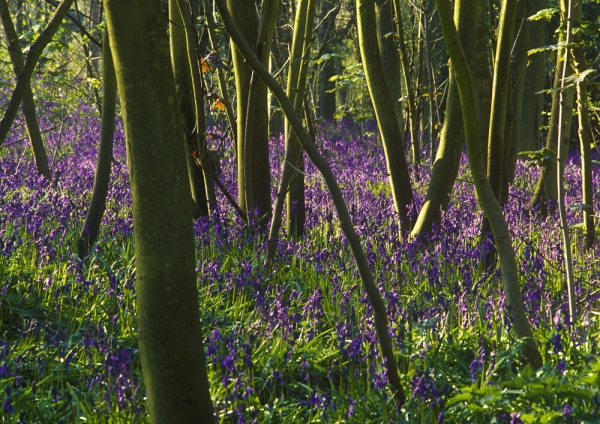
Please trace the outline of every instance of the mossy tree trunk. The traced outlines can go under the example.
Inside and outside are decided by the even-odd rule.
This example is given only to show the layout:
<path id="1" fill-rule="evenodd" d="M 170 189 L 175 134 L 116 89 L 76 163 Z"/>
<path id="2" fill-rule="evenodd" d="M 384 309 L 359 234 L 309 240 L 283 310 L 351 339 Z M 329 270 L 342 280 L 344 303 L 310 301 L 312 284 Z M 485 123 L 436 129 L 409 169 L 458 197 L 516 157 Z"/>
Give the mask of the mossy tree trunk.
<path id="1" fill-rule="evenodd" d="M 210 422 L 214 420 L 204 360 L 198 301 L 195 248 L 193 236 L 192 215 L 189 205 L 189 182 L 186 171 L 185 148 L 181 133 L 181 121 L 177 106 L 177 96 L 170 59 L 168 38 L 161 3 L 154 0 L 138 0 L 134 1 L 106 0 L 104 3 L 119 92 L 123 113 L 133 204 L 136 274 L 136 298 L 138 314 L 138 341 L 151 418 L 154 423 L 171 423 Z"/>
<path id="2" fill-rule="evenodd" d="M 113 156 L 113 146 L 116 109 L 117 85 L 113 60 L 110 48 L 108 32 L 105 28 L 103 39 L 103 79 L 102 120 L 97 162 L 91 199 L 87 212 L 85 221 L 77 243 L 78 255 L 82 259 L 87 256 L 98 235 L 102 218 L 106 207 L 106 197 L 108 192 Z"/>
<path id="3" fill-rule="evenodd" d="M 360 51 L 365 75 L 383 144 L 395 208 L 399 216 L 401 230 L 410 231 L 414 220 L 409 215 L 409 210 L 413 203 L 413 195 L 411 182 L 406 161 L 404 142 L 404 135 L 399 124 L 395 111 L 394 101 L 385 78 L 384 66 L 378 44 L 376 27 L 375 4 L 374 0 L 357 0 L 357 19 Z"/>
<path id="4" fill-rule="evenodd" d="M 448 97 L 446 104 L 444 123 L 440 137 L 440 143 L 436 155 L 425 199 L 412 232 L 411 237 L 420 237 L 432 231 L 433 227 L 440 224 L 442 211 L 446 210 L 450 201 L 451 193 L 458 174 L 461 152 L 465 140 L 461 104 L 452 64 L 450 61 L 450 73 Z M 465 54 L 472 65 L 474 52 L 475 32 L 472 23 L 475 19 L 475 6 L 476 0 L 457 0 L 455 4 L 454 19 Z"/>
<path id="5" fill-rule="evenodd" d="M 500 259 L 502 276 L 507 305 L 510 315 L 513 319 L 513 327 L 518 338 L 523 340 L 525 360 L 536 368 L 542 365 L 542 359 L 533 336 L 531 326 L 525 313 L 519 281 L 519 274 L 510 234 L 502 210 L 488 179 L 483 164 L 483 158 L 479 136 L 479 126 L 477 120 L 471 73 L 459 39 L 457 31 L 451 18 L 451 5 L 449 0 L 436 0 L 437 6 L 445 42 L 450 56 L 455 73 L 463 112 L 463 118 L 470 170 L 475 187 L 477 200 L 490 222 Z"/>

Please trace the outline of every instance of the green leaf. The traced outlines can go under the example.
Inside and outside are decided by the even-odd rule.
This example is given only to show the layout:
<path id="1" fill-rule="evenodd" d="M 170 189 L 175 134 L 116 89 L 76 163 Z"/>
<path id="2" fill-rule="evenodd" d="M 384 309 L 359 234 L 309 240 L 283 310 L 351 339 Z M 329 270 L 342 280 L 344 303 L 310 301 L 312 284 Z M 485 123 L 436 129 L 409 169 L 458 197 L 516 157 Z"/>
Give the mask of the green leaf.
<path id="1" fill-rule="evenodd" d="M 468 393 L 461 393 L 449 399 L 446 403 L 448 407 L 457 403 L 465 401 L 470 401 L 472 397 L 472 395 Z"/>
<path id="2" fill-rule="evenodd" d="M 533 15 L 528 18 L 529 21 L 537 21 L 543 19 L 547 20 L 545 21 L 550 21 L 555 14 L 559 12 L 559 8 L 547 8 L 539 11 Z"/>

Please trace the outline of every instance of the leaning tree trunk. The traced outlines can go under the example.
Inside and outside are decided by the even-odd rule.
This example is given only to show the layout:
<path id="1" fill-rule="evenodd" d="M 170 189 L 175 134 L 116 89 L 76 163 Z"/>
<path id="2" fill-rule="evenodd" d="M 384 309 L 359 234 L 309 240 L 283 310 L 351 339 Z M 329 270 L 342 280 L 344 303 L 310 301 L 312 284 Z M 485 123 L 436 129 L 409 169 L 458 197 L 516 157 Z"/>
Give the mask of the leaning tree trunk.
<path id="1" fill-rule="evenodd" d="M 92 194 L 85 221 L 77 243 L 78 255 L 82 260 L 87 256 L 98 235 L 101 222 L 106 206 L 106 198 L 109 186 L 113 155 L 113 148 L 117 93 L 117 84 L 112 54 L 110 48 L 108 31 L 105 29 L 103 40 L 103 90 L 102 121 L 96 169 Z"/>
<path id="2" fill-rule="evenodd" d="M 440 144 L 438 148 L 424 202 L 411 235 L 418 238 L 432 231 L 434 225 L 440 225 L 441 213 L 447 209 L 452 191 L 458 172 L 463 143 L 465 139 L 460 99 L 452 64 L 450 63 L 450 78 L 444 123 L 440 137 Z M 474 53 L 475 29 L 472 23 L 475 17 L 475 7 L 476 0 L 457 0 L 455 4 L 454 18 L 465 54 L 471 61 Z"/>
<path id="3" fill-rule="evenodd" d="M 176 90 L 169 55 L 169 42 L 160 2 L 145 0 L 127 2 L 120 0 L 105 0 L 106 15 L 123 114 L 132 193 L 137 274 L 136 289 L 138 317 L 138 342 L 151 419 L 155 423 L 170 423 L 213 422 L 214 419 L 204 359 L 198 302 L 195 248 L 191 211 L 189 207 L 189 181 L 186 174 L 185 147 L 182 140 L 180 119 L 176 106 Z"/>
<path id="4" fill-rule="evenodd" d="M 409 210 L 413 203 L 413 195 L 411 182 L 407 167 L 404 146 L 404 136 L 395 113 L 394 101 L 391 94 L 385 77 L 384 68 L 377 40 L 377 33 L 372 29 L 376 26 L 375 7 L 375 0 L 357 0 L 357 18 L 359 43 L 365 75 L 383 144 L 395 208 L 399 216 L 401 230 L 410 231 L 414 221 L 409 215 Z"/>
<path id="5" fill-rule="evenodd" d="M 479 131 L 470 71 L 467 60 L 462 49 L 455 26 L 451 18 L 451 7 L 450 0 L 436 0 L 437 7 L 445 42 L 455 71 L 463 113 L 463 117 L 468 154 L 469 164 L 478 202 L 490 221 L 496 245 L 500 259 L 502 276 L 508 311 L 513 320 L 513 327 L 518 338 L 523 340 L 525 360 L 536 368 L 542 365 L 542 359 L 536 344 L 530 324 L 525 313 L 519 282 L 519 274 L 510 234 L 501 207 L 487 178 L 483 163 L 483 159 L 479 137 Z"/>
<path id="6" fill-rule="evenodd" d="M 28 86 L 30 94 L 30 82 L 31 78 L 44 49 L 51 40 L 72 4 L 74 0 L 64 0 L 57 8 L 44 29 L 34 43 L 30 46 L 26 60 L 17 78 L 17 84 L 13 92 L 10 100 L 5 110 L 4 116 L 0 123 L 0 146 L 4 143 L 11 127 L 17 115 L 18 110 L 27 92 Z"/>
<path id="7" fill-rule="evenodd" d="M 265 82 L 281 104 L 283 110 L 305 151 L 322 175 L 330 192 L 343 231 L 347 238 L 356 262 L 363 285 L 374 312 L 375 328 L 387 372 L 387 377 L 394 394 L 398 407 L 404 405 L 405 397 L 398 374 L 397 362 L 393 350 L 392 341 L 388 332 L 388 323 L 385 303 L 382 298 L 375 283 L 359 238 L 351 221 L 348 209 L 334 175 L 328 163 L 319 153 L 306 130 L 302 127 L 302 122 L 294 110 L 294 106 L 286 95 L 283 89 L 256 57 L 237 28 L 226 7 L 225 0 L 214 0 L 218 5 L 225 27 L 233 40 L 237 43 L 238 47 L 250 66 Z"/>

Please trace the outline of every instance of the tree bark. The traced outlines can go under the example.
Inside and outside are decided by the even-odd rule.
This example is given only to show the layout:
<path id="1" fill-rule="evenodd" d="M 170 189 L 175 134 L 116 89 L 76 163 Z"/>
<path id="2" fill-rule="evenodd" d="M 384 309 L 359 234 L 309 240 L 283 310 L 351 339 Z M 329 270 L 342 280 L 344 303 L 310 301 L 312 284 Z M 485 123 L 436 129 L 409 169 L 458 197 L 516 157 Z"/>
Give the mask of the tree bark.
<path id="1" fill-rule="evenodd" d="M 596 234 L 594 220 L 594 210 L 592 168 L 591 146 L 593 142 L 593 136 L 589 118 L 587 92 L 587 77 L 580 78 L 576 85 L 577 97 L 578 119 L 578 133 L 580 142 L 581 156 L 582 189 L 583 219 L 583 228 L 585 239 L 585 246 L 587 250 L 592 248 L 596 240 Z M 589 68 L 581 49 L 573 49 L 576 71 L 580 76 Z"/>
<path id="2" fill-rule="evenodd" d="M 521 144 L 521 150 L 530 151 L 540 150 L 542 146 L 542 134 L 541 127 L 543 123 L 544 99 L 544 95 L 540 93 L 545 88 L 546 74 L 546 53 L 538 53 L 528 57 L 528 62 L 523 97 L 522 110 L 519 131 L 519 137 Z M 537 21 L 529 21 L 524 24 L 528 27 L 529 41 L 529 49 L 539 48 L 546 45 L 546 21 L 542 19 Z M 529 16 L 538 12 L 538 11 L 547 7 L 548 0 L 529 0 L 530 7 Z"/>
<path id="3" fill-rule="evenodd" d="M 207 216 L 209 212 L 205 187 L 205 181 L 202 169 L 196 163 L 194 159 L 194 151 L 198 152 L 198 136 L 200 132 L 204 138 L 203 132 L 196 125 L 196 111 L 194 95 L 194 89 L 192 80 L 184 22 L 177 0 L 169 0 L 169 25 L 171 62 L 173 69 L 180 110 L 183 120 L 183 131 L 189 140 L 186 144 L 187 171 L 190 182 L 192 198 L 195 204 L 195 210 L 194 217 Z"/>
<path id="4" fill-rule="evenodd" d="M 113 60 L 110 48 L 108 31 L 105 29 L 103 40 L 103 89 L 102 122 L 96 169 L 92 194 L 85 221 L 77 243 L 78 255 L 82 260 L 87 256 L 98 235 L 101 222 L 106 206 L 106 198 L 109 186 L 113 155 L 113 148 L 117 93 L 117 85 Z"/>
<path id="5" fill-rule="evenodd" d="M 457 177 L 462 149 L 465 140 L 462 113 L 459 94 L 452 62 L 450 62 L 450 72 L 449 87 L 444 122 L 440 137 L 440 144 L 438 148 L 424 202 L 411 235 L 419 238 L 432 231 L 434 225 L 439 226 L 441 219 L 441 212 L 447 210 L 454 184 Z M 459 35 L 466 57 L 473 63 L 475 32 L 472 23 L 475 19 L 475 6 L 476 0 L 457 0 L 455 4 L 454 19 L 458 29 Z"/>
<path id="6" fill-rule="evenodd" d="M 552 106 L 548 133 L 547 137 L 546 148 L 556 152 L 569 144 L 571 130 L 572 114 L 574 103 L 574 90 L 567 90 L 563 99 L 564 103 L 563 120 L 565 126 L 562 131 L 562 139 L 558 140 L 558 130 L 559 122 L 558 118 L 560 106 L 560 83 L 562 71 L 562 67 L 565 51 L 564 47 L 558 50 L 555 71 L 554 88 L 556 89 L 552 94 Z M 556 203 L 558 199 L 557 172 L 556 160 L 552 159 L 543 162 L 539 178 L 535 186 L 534 192 L 529 204 L 529 208 L 533 209 L 539 206 L 541 216 L 547 216 L 548 212 L 548 206 L 552 209 L 556 207 Z M 581 18 L 581 12 L 582 2 L 577 2 L 573 10 L 572 21 L 574 28 L 578 25 Z M 563 0 L 560 3 L 562 14 L 566 9 Z M 566 77 L 570 77 L 573 72 L 569 65 Z M 559 36 L 559 43 L 564 43 L 564 36 Z"/>
<path id="7" fill-rule="evenodd" d="M 245 131 L 248 109 L 248 99 L 250 91 L 250 81 L 252 71 L 244 61 L 234 43 L 232 52 L 236 83 L 237 105 L 237 157 L 238 179 L 238 203 L 241 209 L 247 214 L 256 206 L 259 210 L 259 216 L 269 216 L 271 211 L 271 181 L 268 151 L 268 116 L 267 87 L 258 81 L 255 108 L 249 112 L 255 114 L 252 135 L 249 139 Z M 240 28 L 245 38 L 251 45 L 255 45 L 258 35 L 258 22 L 254 0 L 228 0 L 228 6 L 236 23 Z M 261 58 L 262 64 L 268 64 L 270 43 L 263 45 L 264 53 Z M 253 205 L 248 205 L 246 201 L 246 187 L 251 187 L 253 196 Z M 246 177 L 251 174 L 251 186 L 246 183 Z M 246 152 L 252 152 L 251 157 L 246 158 Z"/>
<path id="8" fill-rule="evenodd" d="M 136 289 L 138 316 L 138 341 L 151 418 L 153 423 L 169 423 L 214 422 L 213 412 L 204 360 L 198 302 L 195 249 L 191 212 L 189 206 L 189 181 L 186 174 L 185 149 L 182 138 L 173 73 L 169 57 L 169 43 L 160 1 L 151 0 L 123 1 L 119 0 L 104 0 L 106 15 L 123 114 L 132 193 L 137 274 Z"/>
<path id="9" fill-rule="evenodd" d="M 453 22 L 451 18 L 451 7 L 450 0 L 436 0 L 439 16 L 446 45 L 455 71 L 462 108 L 469 163 L 478 201 L 490 221 L 497 249 L 500 257 L 501 269 L 507 305 L 510 314 L 513 319 L 513 325 L 517 337 L 523 340 L 525 360 L 536 368 L 542 365 L 542 359 L 533 336 L 530 324 L 525 313 L 519 282 L 519 274 L 510 234 L 501 208 L 487 178 L 483 163 L 475 103 L 470 70 Z"/>
<path id="10" fill-rule="evenodd" d="M 402 230 L 408 231 L 412 228 L 413 220 L 409 215 L 409 210 L 413 203 L 413 195 L 411 182 L 407 167 L 404 146 L 404 136 L 399 125 L 395 111 L 394 102 L 385 77 L 383 64 L 379 50 L 375 28 L 376 24 L 374 0 L 357 0 L 357 15 L 359 43 L 365 75 L 383 144 L 395 208 L 399 216 L 400 226 Z"/>
<path id="11" fill-rule="evenodd" d="M 312 142 L 308 133 L 303 127 L 300 119 L 295 112 L 294 106 L 287 97 L 283 89 L 255 56 L 229 14 L 224 0 L 215 0 L 219 8 L 225 27 L 233 40 L 237 43 L 238 47 L 248 63 L 259 75 L 277 98 L 299 140 L 309 157 L 323 176 L 331 196 L 339 218 L 342 230 L 347 238 L 357 265 L 362 282 L 374 312 L 376 334 L 379 340 L 381 352 L 385 360 L 388 380 L 393 391 L 398 407 L 402 406 L 405 400 L 405 395 L 399 380 L 397 364 L 388 330 L 388 324 L 385 304 L 376 286 L 359 238 L 351 221 L 348 209 L 336 180 L 328 163 L 320 154 Z"/>

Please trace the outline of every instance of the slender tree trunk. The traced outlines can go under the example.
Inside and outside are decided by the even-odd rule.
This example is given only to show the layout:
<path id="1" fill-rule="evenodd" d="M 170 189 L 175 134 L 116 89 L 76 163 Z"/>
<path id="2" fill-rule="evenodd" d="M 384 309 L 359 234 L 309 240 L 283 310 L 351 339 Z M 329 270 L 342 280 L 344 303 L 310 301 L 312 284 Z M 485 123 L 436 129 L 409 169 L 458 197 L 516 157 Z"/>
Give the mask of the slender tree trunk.
<path id="1" fill-rule="evenodd" d="M 448 96 L 446 104 L 445 118 L 440 137 L 440 144 L 438 148 L 424 202 L 411 235 L 413 237 L 420 237 L 432 231 L 434 225 L 440 225 L 441 213 L 447 209 L 458 171 L 462 149 L 465 140 L 461 104 L 452 64 L 450 62 L 450 74 Z M 475 6 L 476 0 L 457 0 L 455 4 L 454 19 L 458 29 L 460 38 L 465 54 L 471 61 L 474 54 L 475 28 L 472 24 L 475 19 Z"/>
<path id="2" fill-rule="evenodd" d="M 312 39 L 316 1 L 312 0 L 299 0 L 297 10 L 292 41 L 292 49 L 290 57 L 290 65 L 287 80 L 287 96 L 293 102 L 297 116 L 301 116 L 304 103 L 304 99 Z M 305 204 L 304 155 L 296 134 L 291 128 L 287 118 L 285 122 L 286 152 L 286 159 L 284 166 L 291 167 L 291 175 L 286 200 L 287 230 L 290 237 L 300 237 L 304 235 L 304 226 L 306 217 Z"/>
<path id="3" fill-rule="evenodd" d="M 414 221 L 409 216 L 409 210 L 413 202 L 412 188 L 407 166 L 404 148 L 404 135 L 399 125 L 395 111 L 394 102 L 385 79 L 383 65 L 377 41 L 377 33 L 373 30 L 376 24 L 374 0 L 357 0 L 357 14 L 359 42 L 364 70 L 380 133 L 382 138 L 396 212 L 399 214 L 400 226 L 402 230 L 409 231 Z"/>
<path id="4" fill-rule="evenodd" d="M 195 218 L 208 215 L 209 211 L 202 168 L 197 165 L 194 159 L 194 152 L 198 152 L 198 135 L 201 129 L 196 127 L 196 115 L 193 84 L 191 75 L 184 21 L 177 0 L 169 0 L 169 24 L 171 60 L 179 103 L 179 107 L 183 120 L 183 131 L 189 140 L 186 144 L 188 177 L 190 182 L 192 197 L 195 204 Z"/>
<path id="5" fill-rule="evenodd" d="M 511 239 L 503 213 L 487 177 L 483 164 L 479 131 L 470 71 L 467 60 L 462 49 L 455 26 L 451 18 L 451 7 L 450 0 L 436 0 L 437 7 L 445 42 L 455 71 L 463 113 L 463 117 L 470 169 L 475 187 L 477 199 L 491 223 L 494 238 L 500 258 L 502 277 L 504 285 L 507 306 L 510 314 L 513 319 L 513 327 L 518 338 L 523 339 L 525 360 L 536 368 L 542 365 L 542 359 L 533 336 L 530 324 L 525 313 L 519 282 L 519 274 Z"/>
<path id="6" fill-rule="evenodd" d="M 30 84 L 28 81 L 24 88 L 23 101 L 22 107 L 25 118 L 25 122 L 30 141 L 36 168 L 39 174 L 49 179 L 50 177 L 50 168 L 48 164 L 48 158 L 37 119 L 36 115 L 36 111 Z M 19 45 L 19 40 L 12 21 L 6 0 L 0 0 L 0 15 L 8 43 L 8 50 L 15 74 L 18 76 L 23 69 L 23 54 Z"/>
<path id="7" fill-rule="evenodd" d="M 113 148 L 116 107 L 117 85 L 113 60 L 110 48 L 108 30 L 105 30 L 103 40 L 103 93 L 102 122 L 96 169 L 92 194 L 85 221 L 77 243 L 78 255 L 82 260 L 87 256 L 98 235 L 101 222 L 106 206 L 106 198 L 109 186 L 113 155 Z"/>
<path id="8" fill-rule="evenodd" d="M 400 54 L 400 59 L 404 84 L 406 93 L 409 127 L 412 155 L 414 164 L 420 162 L 420 145 L 419 126 L 417 106 L 417 102 L 415 98 L 417 91 L 413 84 L 413 74 L 408 59 L 408 50 L 407 50 L 400 4 L 399 0 L 393 0 L 394 4 L 396 27 L 396 31 L 398 35 L 398 46 Z"/>
<path id="9" fill-rule="evenodd" d="M 502 193 L 505 164 L 508 156 L 510 145 L 505 139 L 510 140 L 510 134 L 506 135 L 507 123 L 507 106 L 509 102 L 509 89 L 513 87 L 509 82 L 511 74 L 511 56 L 514 43 L 514 24 L 517 16 L 518 0 L 503 0 L 500 17 L 495 57 L 492 92 L 492 102 L 488 137 L 487 164 L 487 176 L 498 203 L 503 204 L 503 193 Z M 490 220 L 486 215 L 482 221 L 481 232 L 481 242 L 492 236 Z M 491 266 L 491 260 L 496 252 L 491 252 L 485 261 L 487 266 Z"/>
<path id="10" fill-rule="evenodd" d="M 377 39 L 382 61 L 385 78 L 388 84 L 388 88 L 391 94 L 400 129 L 403 130 L 403 124 L 402 109 L 399 100 L 401 96 L 401 78 L 400 73 L 401 67 L 399 54 L 396 40 L 391 36 L 396 28 L 394 28 L 393 6 L 391 0 L 375 0 L 375 11 L 376 21 Z M 413 157 L 413 163 L 418 164 L 420 157 Z"/>
<path id="11" fill-rule="evenodd" d="M 189 206 L 189 181 L 186 174 L 185 150 L 181 136 L 180 120 L 176 106 L 176 91 L 169 56 L 169 44 L 163 14 L 159 2 L 147 0 L 128 2 L 120 0 L 105 0 L 106 14 L 120 97 L 122 104 L 132 192 L 137 273 L 136 289 L 138 317 L 138 341 L 151 418 L 153 423 L 170 423 L 213 422 L 214 418 L 206 373 L 199 316 L 195 250 L 191 212 Z"/>
<path id="12" fill-rule="evenodd" d="M 492 75 L 489 56 L 491 48 L 490 29 L 486 7 L 486 2 L 480 1 L 476 1 L 474 5 L 474 18 L 475 26 L 473 36 L 474 49 L 472 63 L 473 86 L 480 131 L 480 137 L 482 144 L 482 151 L 487 155 L 488 147 L 488 140 L 492 93 Z M 484 159 L 484 165 L 487 169 L 487 161 Z"/>
<path id="13" fill-rule="evenodd" d="M 30 47 L 25 64 L 22 63 L 22 54 L 15 34 L 7 35 L 8 40 L 14 40 L 11 57 L 13 67 L 20 66 L 17 78 L 17 83 L 5 112 L 4 116 L 0 123 L 0 146 L 3 144 L 13 123 L 23 99 L 30 97 L 31 101 L 26 100 L 27 104 L 23 108 L 29 133 L 34 151 L 34 155 L 39 172 L 44 175 L 50 176 L 50 171 L 39 129 L 35 130 L 37 124 L 33 122 L 35 118 L 35 107 L 30 85 L 30 81 L 39 59 L 44 49 L 51 40 L 74 0 L 64 0 L 58 7 L 48 23 L 40 35 Z M 12 21 L 7 7 L 2 18 L 5 29 L 9 31 L 12 27 Z M 21 64 L 17 59 L 21 54 Z"/>
<path id="14" fill-rule="evenodd" d="M 248 102 L 250 91 L 250 81 L 252 72 L 245 62 L 234 44 L 233 53 L 233 59 L 236 83 L 237 103 L 237 153 L 238 175 L 238 202 L 241 209 L 247 214 L 255 207 L 259 209 L 259 217 L 265 217 L 271 214 L 271 185 L 270 168 L 268 152 L 268 117 L 267 88 L 260 82 L 256 82 L 256 101 L 252 110 L 248 109 Z M 259 24 L 254 0 L 228 0 L 228 6 L 236 23 L 240 28 L 246 40 L 255 45 L 258 38 Z M 263 44 L 261 60 L 264 64 L 268 64 L 270 44 L 274 22 L 268 40 Z M 254 114 L 254 118 L 251 136 L 245 132 L 248 113 Z M 246 192 L 247 188 L 251 190 L 252 204 L 248 205 Z M 249 176 L 252 181 L 245 181 Z"/>
<path id="15" fill-rule="evenodd" d="M 233 144 L 237 147 L 237 122 L 227 88 L 227 79 L 223 67 L 218 67 L 217 72 L 218 80 L 221 98 L 222 98 L 226 108 L 226 113 L 227 119 L 232 131 Z M 218 43 L 216 37 L 215 30 L 216 26 L 212 12 L 211 13 L 212 7 L 210 0 L 204 0 L 204 4 L 205 16 L 207 20 L 207 29 L 209 41 L 212 50 L 217 52 Z"/>
<path id="16" fill-rule="evenodd" d="M 565 48 L 558 49 L 555 73 L 554 86 L 557 90 L 552 93 L 552 106 L 546 148 L 555 152 L 563 146 L 568 146 L 571 132 L 572 112 L 574 104 L 574 90 L 566 90 L 564 98 L 563 122 L 565 126 L 562 130 L 562 138 L 559 143 L 558 135 L 560 100 L 560 85 Z M 540 212 L 542 216 L 546 216 L 548 212 L 548 206 L 555 208 L 558 197 L 556 160 L 549 160 L 543 162 L 539 178 L 535 187 L 533 195 L 529 203 L 530 208 L 540 207 Z M 582 2 L 577 2 L 573 10 L 572 19 L 573 26 L 578 26 L 581 16 L 581 12 Z M 569 65 L 565 77 L 572 76 L 572 69 Z M 560 1 L 561 11 L 566 11 L 564 1 Z M 564 36 L 559 36 L 559 43 L 564 43 Z"/>
<path id="17" fill-rule="evenodd" d="M 391 339 L 388 332 L 388 324 L 385 304 L 376 286 L 359 238 L 351 221 L 348 209 L 336 180 L 327 161 L 321 156 L 312 142 L 308 133 L 303 127 L 300 119 L 294 110 L 294 106 L 287 97 L 284 91 L 252 52 L 229 14 L 225 4 L 225 0 L 215 0 L 219 8 L 226 29 L 246 59 L 248 63 L 259 75 L 277 98 L 300 142 L 310 158 L 322 175 L 329 190 L 340 221 L 342 230 L 346 236 L 353 253 L 362 282 L 374 312 L 375 327 L 380 346 L 381 352 L 384 357 L 388 380 L 393 391 L 398 407 L 402 406 L 405 400 L 405 395 L 401 385 Z"/>
<path id="18" fill-rule="evenodd" d="M 519 132 L 519 137 L 521 144 L 521 150 L 530 151 L 540 150 L 542 146 L 542 134 L 541 127 L 543 123 L 544 99 L 544 95 L 540 93 L 545 88 L 546 74 L 546 58 L 544 53 L 538 53 L 528 57 L 527 69 L 523 97 L 522 109 Z M 524 24 L 528 27 L 529 41 L 529 49 L 539 48 L 546 45 L 546 21 L 542 19 L 535 21 L 529 21 Z M 547 7 L 548 0 L 529 0 L 530 7 L 529 16 L 538 12 L 538 11 Z"/>
<path id="19" fill-rule="evenodd" d="M 333 119 L 336 111 L 336 103 L 335 82 L 330 80 L 336 73 L 336 62 L 335 58 L 329 58 L 324 60 L 320 66 L 319 71 L 318 93 L 319 103 L 318 116 L 323 119 L 328 121 Z M 328 16 L 318 32 L 318 38 L 321 50 L 325 56 L 334 52 L 332 45 L 335 39 L 335 20 L 338 12 L 329 13 L 332 9 L 332 5 L 329 1 L 323 0 L 321 3 L 321 17 Z"/>
<path id="20" fill-rule="evenodd" d="M 589 69 L 581 49 L 574 49 L 575 67 L 576 71 L 580 76 L 576 86 L 577 96 L 578 120 L 578 131 L 580 143 L 581 155 L 582 188 L 583 220 L 583 229 L 585 237 L 585 246 L 588 250 L 592 248 L 596 240 L 596 234 L 594 220 L 594 212 L 593 189 L 592 169 L 591 146 L 593 142 L 593 136 L 589 118 L 587 92 L 587 87 L 588 83 L 586 77 L 581 78 L 582 74 Z"/>

